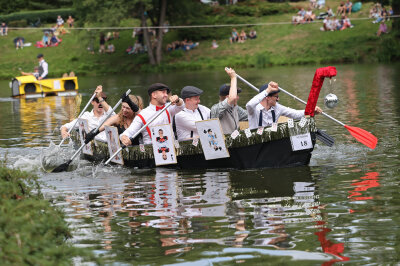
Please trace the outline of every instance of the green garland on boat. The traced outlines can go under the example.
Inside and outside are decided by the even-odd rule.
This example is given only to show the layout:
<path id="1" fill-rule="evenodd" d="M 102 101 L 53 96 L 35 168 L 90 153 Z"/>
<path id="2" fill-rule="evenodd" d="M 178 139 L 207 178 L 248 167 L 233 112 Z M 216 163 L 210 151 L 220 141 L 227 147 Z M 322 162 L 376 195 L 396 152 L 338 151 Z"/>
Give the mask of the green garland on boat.
<path id="1" fill-rule="evenodd" d="M 257 134 L 257 129 L 251 130 L 252 135 L 248 138 L 247 137 L 244 130 L 239 131 L 240 134 L 234 139 L 229 135 L 225 135 L 225 144 L 228 149 L 247 146 L 281 139 L 290 137 L 292 135 L 303 134 L 309 132 L 316 132 L 317 130 L 314 118 L 310 118 L 306 119 L 307 123 L 302 128 L 299 124 L 299 121 L 294 121 L 294 128 L 289 128 L 287 123 L 282 123 L 278 124 L 277 131 L 273 132 L 270 127 L 266 127 L 261 135 Z M 145 151 L 141 152 L 139 146 L 128 147 L 122 151 L 123 159 L 128 161 L 148 159 L 154 159 L 153 150 L 152 145 L 144 145 Z M 194 146 L 192 140 L 179 142 L 180 147 L 176 151 L 178 156 L 183 155 L 191 155 L 204 153 L 203 152 L 200 141 L 199 141 L 197 146 Z M 109 157 L 108 147 L 106 143 L 96 141 L 91 143 L 95 157 Z"/>

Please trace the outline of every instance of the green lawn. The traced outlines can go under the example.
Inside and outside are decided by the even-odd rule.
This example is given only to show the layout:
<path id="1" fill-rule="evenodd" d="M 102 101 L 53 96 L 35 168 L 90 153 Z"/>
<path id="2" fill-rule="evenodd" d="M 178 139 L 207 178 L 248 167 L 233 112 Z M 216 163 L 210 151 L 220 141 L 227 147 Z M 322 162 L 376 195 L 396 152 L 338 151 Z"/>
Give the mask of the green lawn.
<path id="1" fill-rule="evenodd" d="M 318 29 L 323 25 L 321 21 L 314 23 L 294 26 L 290 24 L 255 26 L 259 38 L 241 43 L 230 44 L 227 36 L 223 36 L 218 40 L 219 48 L 215 50 L 211 49 L 211 40 L 202 40 L 197 48 L 190 51 L 176 51 L 164 54 L 163 63 L 156 67 L 147 64 L 147 55 L 127 55 L 125 50 L 134 43 L 132 36 L 132 30 L 124 30 L 120 32 L 120 39 L 112 41 L 116 47 L 116 54 L 98 54 L 99 31 L 75 30 L 68 34 L 61 36 L 63 40 L 59 47 L 37 48 L 33 46 L 42 36 L 42 30 L 18 30 L 10 31 L 8 37 L 0 36 L 0 78 L 8 78 L 19 75 L 18 67 L 30 72 L 37 63 L 36 54 L 43 53 L 49 65 L 51 76 L 59 76 L 66 72 L 74 71 L 78 75 L 90 75 L 139 71 L 161 71 L 207 69 L 224 66 L 241 67 L 263 67 L 274 65 L 312 64 L 346 62 L 377 62 L 379 58 L 385 58 L 379 54 L 384 39 L 393 37 L 387 36 L 380 38 L 375 35 L 379 25 L 371 23 L 372 20 L 355 20 L 367 17 L 372 3 L 364 3 L 361 11 L 351 15 L 352 22 L 356 27 L 342 31 L 323 32 Z M 287 22 L 291 21 L 292 14 L 283 14 L 254 18 L 256 23 Z M 21 35 L 26 41 L 32 43 L 32 47 L 26 47 L 22 50 L 15 50 L 12 39 Z M 90 35 L 94 36 L 95 54 L 90 54 L 87 49 L 90 41 Z M 176 35 L 176 30 L 170 30 L 166 36 L 164 44 L 173 40 Z M 335 0 L 326 2 L 335 10 L 340 2 Z M 307 6 L 308 1 L 290 4 L 294 6 Z M 128 19 L 124 24 L 130 24 Z M 391 21 L 387 24 L 390 29 Z M 249 26 L 246 31 L 251 31 Z"/>

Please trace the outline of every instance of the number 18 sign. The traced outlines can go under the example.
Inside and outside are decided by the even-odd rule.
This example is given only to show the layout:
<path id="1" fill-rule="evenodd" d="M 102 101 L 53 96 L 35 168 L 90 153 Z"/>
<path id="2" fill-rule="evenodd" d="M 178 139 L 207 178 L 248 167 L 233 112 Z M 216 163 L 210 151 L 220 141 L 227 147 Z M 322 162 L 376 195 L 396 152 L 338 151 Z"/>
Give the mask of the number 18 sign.
<path id="1" fill-rule="evenodd" d="M 292 146 L 292 150 L 295 151 L 307 149 L 311 149 L 313 147 L 312 144 L 310 133 L 304 133 L 306 134 L 301 134 L 293 136 L 290 137 Z"/>

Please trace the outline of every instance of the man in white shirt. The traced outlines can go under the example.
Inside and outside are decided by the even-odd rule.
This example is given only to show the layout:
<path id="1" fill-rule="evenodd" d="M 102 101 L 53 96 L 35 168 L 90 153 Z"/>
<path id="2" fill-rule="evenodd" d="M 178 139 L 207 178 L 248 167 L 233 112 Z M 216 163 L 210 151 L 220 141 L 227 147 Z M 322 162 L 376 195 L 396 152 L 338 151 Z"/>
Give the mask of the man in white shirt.
<path id="1" fill-rule="evenodd" d="M 200 96 L 203 92 L 202 90 L 196 87 L 192 86 L 185 86 L 181 91 L 181 97 L 184 101 L 185 107 L 182 112 L 176 114 L 173 120 L 173 124 L 174 132 L 179 142 L 180 141 L 194 138 L 199 136 L 197 130 L 195 122 L 197 121 L 206 120 L 210 118 L 210 109 L 200 104 Z"/>
<path id="2" fill-rule="evenodd" d="M 107 97 L 105 93 L 102 90 L 102 86 L 100 85 L 95 89 L 96 96 L 91 103 L 94 106 L 91 112 L 86 111 L 81 117 L 83 119 L 87 119 L 89 128 L 90 131 L 94 129 L 103 122 L 103 121 L 112 110 L 106 101 Z M 60 128 L 62 137 L 63 139 L 69 137 L 68 131 L 74 124 L 76 120 L 74 120 L 64 125 Z M 103 142 L 107 142 L 105 131 L 103 131 L 95 137 L 95 139 Z M 78 128 L 78 123 L 76 123 L 74 128 Z"/>
<path id="3" fill-rule="evenodd" d="M 278 95 L 280 91 L 277 83 L 272 81 L 269 83 L 264 85 L 259 89 L 260 93 L 255 96 L 246 104 L 246 108 L 248 112 L 249 122 L 249 129 L 255 129 L 261 127 L 271 126 L 272 123 L 276 123 L 281 115 L 291 118 L 296 119 L 300 119 L 305 116 L 304 114 L 304 110 L 297 110 L 283 106 L 278 103 L 279 95 Z M 317 114 L 323 112 L 317 105 L 315 111 Z"/>
<path id="4" fill-rule="evenodd" d="M 134 119 L 129 127 L 120 135 L 120 139 L 122 143 L 126 146 L 132 145 L 131 137 L 136 133 L 156 114 L 163 109 L 168 99 L 168 94 L 170 92 L 170 88 L 166 85 L 161 83 L 156 83 L 151 85 L 148 89 L 148 93 L 150 98 L 150 102 L 149 106 L 142 110 Z M 169 99 L 172 104 L 170 105 L 164 113 L 159 116 L 152 122 L 152 126 L 156 125 L 160 125 L 169 124 L 172 122 L 172 117 L 184 109 L 185 106 L 182 99 L 181 99 L 176 95 L 172 95 Z M 151 144 L 151 133 L 149 127 L 146 127 L 146 129 L 142 131 L 143 140 L 144 144 Z"/>
<path id="5" fill-rule="evenodd" d="M 37 78 L 38 80 L 45 79 L 47 77 L 48 73 L 48 64 L 49 63 L 45 62 L 43 54 L 38 54 L 37 56 L 39 63 L 39 77 Z"/>

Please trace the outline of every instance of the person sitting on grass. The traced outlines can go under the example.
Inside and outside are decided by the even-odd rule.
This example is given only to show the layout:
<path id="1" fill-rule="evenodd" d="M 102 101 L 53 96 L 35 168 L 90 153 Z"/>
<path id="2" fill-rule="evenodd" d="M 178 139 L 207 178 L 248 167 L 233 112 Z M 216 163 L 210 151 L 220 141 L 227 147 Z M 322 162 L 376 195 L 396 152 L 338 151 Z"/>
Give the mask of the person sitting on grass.
<path id="1" fill-rule="evenodd" d="M 344 7 L 344 14 L 348 13 L 346 14 L 351 15 L 352 6 L 352 2 L 349 0 L 347 0 Z"/>
<path id="2" fill-rule="evenodd" d="M 343 1 L 341 1 L 339 7 L 338 6 L 336 15 L 339 16 L 344 15 L 345 13 L 345 5 Z"/>
<path id="3" fill-rule="evenodd" d="M 57 46 L 60 41 L 56 35 L 55 35 L 53 31 L 51 38 L 50 39 L 50 46 Z"/>
<path id="4" fill-rule="evenodd" d="M 342 16 L 342 26 L 340 30 L 343 30 L 349 28 L 353 28 L 353 24 L 352 26 L 350 19 L 346 16 Z"/>
<path id="5" fill-rule="evenodd" d="M 219 47 L 216 40 L 213 40 L 212 43 L 212 47 L 210 48 L 214 49 L 217 49 Z"/>
<path id="6" fill-rule="evenodd" d="M 311 9 L 312 8 L 308 8 L 308 9 L 305 14 L 304 18 L 306 22 L 310 22 L 314 21 L 316 16 L 313 13 Z"/>
<path id="7" fill-rule="evenodd" d="M 377 36 L 380 37 L 382 33 L 388 33 L 387 25 L 386 25 L 385 21 L 382 21 L 379 26 L 379 28 L 377 32 Z"/>
<path id="8" fill-rule="evenodd" d="M 115 52 L 115 46 L 111 43 L 109 44 L 108 44 L 107 48 L 106 53 L 110 54 Z"/>
<path id="9" fill-rule="evenodd" d="M 13 42 L 14 42 L 15 46 L 17 50 L 19 49 L 23 49 L 24 45 L 24 38 L 22 37 L 16 37 Z"/>
<path id="10" fill-rule="evenodd" d="M 237 42 L 239 39 L 239 35 L 236 29 L 234 28 L 233 28 L 231 33 L 231 37 L 229 38 L 230 40 L 231 45 L 233 42 Z"/>
<path id="11" fill-rule="evenodd" d="M 239 37 L 239 41 L 237 42 L 242 43 L 244 43 L 246 41 L 247 37 L 247 36 L 244 30 L 241 30 Z"/>
<path id="12" fill-rule="evenodd" d="M 253 28 L 249 33 L 249 39 L 256 39 L 257 38 L 257 34 L 255 30 Z"/>
<path id="13" fill-rule="evenodd" d="M 8 34 L 8 28 L 5 22 L 2 22 L 0 28 L 0 35 L 3 36 L 7 36 Z"/>

